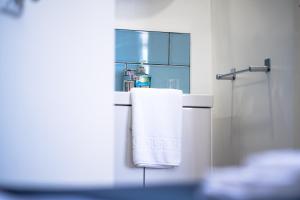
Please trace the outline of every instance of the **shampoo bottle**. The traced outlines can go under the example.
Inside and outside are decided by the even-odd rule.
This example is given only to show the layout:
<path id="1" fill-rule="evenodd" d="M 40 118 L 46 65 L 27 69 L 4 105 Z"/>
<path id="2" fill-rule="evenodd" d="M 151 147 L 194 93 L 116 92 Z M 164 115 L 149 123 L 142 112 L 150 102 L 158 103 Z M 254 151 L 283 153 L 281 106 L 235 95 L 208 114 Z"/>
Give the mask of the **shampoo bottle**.
<path id="1" fill-rule="evenodd" d="M 140 66 L 136 69 L 136 74 L 135 87 L 144 88 L 150 88 L 151 86 L 151 77 L 148 73 L 147 75 L 144 65 L 144 61 L 142 61 Z"/>

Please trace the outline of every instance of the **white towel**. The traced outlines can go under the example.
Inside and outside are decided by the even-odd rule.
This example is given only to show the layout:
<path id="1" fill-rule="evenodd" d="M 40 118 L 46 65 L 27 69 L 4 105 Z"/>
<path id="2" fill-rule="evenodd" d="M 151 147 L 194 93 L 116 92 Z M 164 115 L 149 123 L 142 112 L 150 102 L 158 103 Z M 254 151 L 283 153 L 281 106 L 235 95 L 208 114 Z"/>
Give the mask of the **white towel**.
<path id="1" fill-rule="evenodd" d="M 162 168 L 167 168 L 180 165 L 181 160 L 181 146 L 182 124 L 182 91 L 173 89 L 164 89 L 142 88 L 134 88 L 131 90 L 132 112 L 133 161 L 137 167 Z"/>

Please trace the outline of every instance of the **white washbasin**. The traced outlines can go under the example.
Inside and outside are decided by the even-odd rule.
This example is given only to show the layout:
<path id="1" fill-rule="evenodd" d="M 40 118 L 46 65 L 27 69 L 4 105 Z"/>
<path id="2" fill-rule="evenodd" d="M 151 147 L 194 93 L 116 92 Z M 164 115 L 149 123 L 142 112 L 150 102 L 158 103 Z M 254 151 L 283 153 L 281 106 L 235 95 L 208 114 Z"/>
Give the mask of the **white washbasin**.
<path id="1" fill-rule="evenodd" d="M 202 94 L 184 94 L 183 97 L 183 106 L 186 107 L 194 107 L 207 108 L 211 108 L 213 105 L 213 97 L 212 95 Z M 114 97 L 114 104 L 117 105 L 131 105 L 130 93 L 128 92 L 115 92 Z"/>

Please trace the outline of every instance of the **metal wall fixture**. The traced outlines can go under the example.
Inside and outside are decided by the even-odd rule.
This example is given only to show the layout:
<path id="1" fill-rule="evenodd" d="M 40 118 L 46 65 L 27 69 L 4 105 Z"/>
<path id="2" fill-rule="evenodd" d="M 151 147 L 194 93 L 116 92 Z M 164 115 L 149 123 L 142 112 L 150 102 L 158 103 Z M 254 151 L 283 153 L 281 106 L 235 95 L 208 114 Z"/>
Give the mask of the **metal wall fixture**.
<path id="1" fill-rule="evenodd" d="M 248 66 L 243 68 L 245 69 L 237 70 L 236 68 L 232 68 L 230 72 L 231 73 L 223 74 L 217 74 L 216 77 L 217 80 L 236 80 L 237 73 L 238 74 L 246 72 L 266 72 L 266 73 L 271 71 L 271 60 L 270 58 L 266 58 L 264 61 L 264 66 Z"/>

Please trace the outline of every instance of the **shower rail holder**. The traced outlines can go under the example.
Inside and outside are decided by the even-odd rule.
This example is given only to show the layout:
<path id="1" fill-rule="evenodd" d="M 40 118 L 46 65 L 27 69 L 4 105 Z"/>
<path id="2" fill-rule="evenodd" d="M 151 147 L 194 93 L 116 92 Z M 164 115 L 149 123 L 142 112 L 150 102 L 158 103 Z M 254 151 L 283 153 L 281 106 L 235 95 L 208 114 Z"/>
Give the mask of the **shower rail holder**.
<path id="1" fill-rule="evenodd" d="M 264 66 L 248 66 L 244 69 L 238 70 L 236 68 L 232 68 L 230 72 L 231 73 L 221 74 L 217 74 L 216 77 L 217 80 L 236 80 L 236 75 L 241 73 L 248 72 L 265 72 L 267 73 L 271 71 L 271 60 L 270 58 L 266 58 L 264 61 Z"/>

